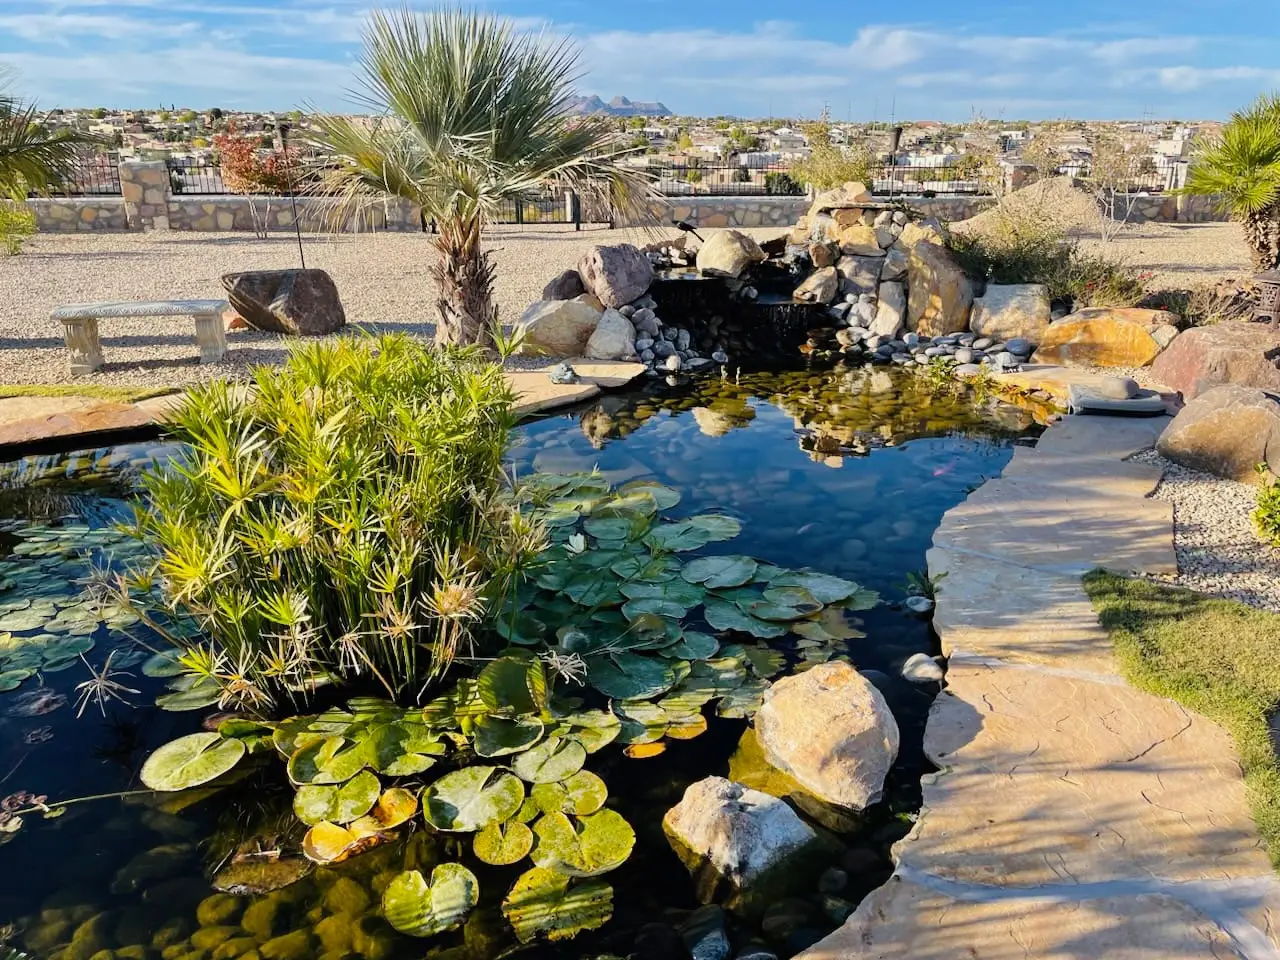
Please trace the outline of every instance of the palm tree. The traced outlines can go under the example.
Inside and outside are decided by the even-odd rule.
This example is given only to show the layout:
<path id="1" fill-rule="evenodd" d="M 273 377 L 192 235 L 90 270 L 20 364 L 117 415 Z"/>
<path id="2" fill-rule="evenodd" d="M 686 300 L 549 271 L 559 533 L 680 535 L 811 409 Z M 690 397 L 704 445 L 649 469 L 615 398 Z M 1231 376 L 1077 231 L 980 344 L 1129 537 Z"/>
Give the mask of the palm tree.
<path id="1" fill-rule="evenodd" d="M 317 116 L 315 143 L 323 157 L 317 190 L 331 198 L 335 223 L 347 220 L 392 197 L 405 198 L 436 223 L 438 258 L 431 271 L 438 288 L 436 341 L 440 344 L 491 343 L 497 320 L 493 297 L 494 267 L 481 242 L 481 230 L 505 201 L 517 200 L 557 183 L 630 217 L 644 217 L 649 186 L 641 173 L 622 167 L 612 122 L 600 116 L 569 120 L 565 109 L 575 81 L 578 52 L 570 43 L 517 33 L 508 21 L 472 12 L 446 11 L 418 14 L 403 10 L 392 13 L 375 12 L 365 32 L 360 103 L 378 115 L 373 121 L 339 116 Z"/>
<path id="2" fill-rule="evenodd" d="M 67 129 L 50 130 L 38 120 L 36 103 L 22 101 L 6 91 L 10 76 L 0 68 L 0 194 L 16 201 L 23 199 L 31 192 L 47 193 L 59 186 L 70 174 L 76 160 L 84 146 L 99 143 L 98 138 Z"/>
<path id="3" fill-rule="evenodd" d="M 1242 224 L 1255 269 L 1260 272 L 1280 266 L 1280 95 L 1262 96 L 1246 110 L 1235 113 L 1218 137 L 1202 142 L 1189 170 L 1184 192 L 1195 195 L 1218 196 L 1220 207 Z"/>

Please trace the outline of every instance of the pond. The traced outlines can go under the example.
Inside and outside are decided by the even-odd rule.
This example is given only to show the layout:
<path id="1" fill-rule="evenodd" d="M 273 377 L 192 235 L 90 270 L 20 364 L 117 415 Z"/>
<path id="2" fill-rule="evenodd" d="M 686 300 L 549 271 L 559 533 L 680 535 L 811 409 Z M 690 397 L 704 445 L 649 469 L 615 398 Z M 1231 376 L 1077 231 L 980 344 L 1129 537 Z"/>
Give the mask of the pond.
<path id="1" fill-rule="evenodd" d="M 424 942 L 397 934 L 379 917 L 378 892 L 403 865 L 431 858 L 423 831 L 335 866 L 317 868 L 291 887 L 255 897 L 215 895 L 208 877 L 255 836 L 265 859 L 298 839 L 279 765 L 245 783 L 163 796 L 139 791 L 138 771 L 147 755 L 165 741 L 200 728 L 200 714 L 166 713 L 152 706 L 160 684 L 138 668 L 153 635 L 126 610 L 89 610 L 81 596 L 89 566 L 127 557 L 131 542 L 111 525 L 127 517 L 131 474 L 177 449 L 157 442 L 7 464 L 0 469 L 0 789 L 6 811 L 30 805 L 31 794 L 55 800 L 131 791 L 138 793 L 70 805 L 54 820 L 31 814 L 0 824 L 0 942 L 35 957 L 62 960 L 267 960 L 424 957 L 487 960 L 515 951 L 530 957 L 676 956 L 682 948 L 674 931 L 698 904 L 693 883 L 664 838 L 660 819 L 692 782 L 716 774 L 768 786 L 746 720 L 711 717 L 706 733 L 639 760 L 607 747 L 591 766 L 608 783 L 610 802 L 637 830 L 633 857 L 607 878 L 614 886 L 613 918 L 600 929 L 563 942 L 519 946 L 498 907 L 511 873 L 475 864 L 485 894 L 463 929 Z M 734 550 L 777 565 L 815 568 L 878 591 L 883 603 L 859 615 L 865 638 L 789 651 L 792 671 L 832 657 L 847 658 L 882 690 L 899 724 L 903 745 L 880 802 L 858 816 L 809 811 L 839 837 L 802 894 L 775 904 L 763 917 L 727 919 L 735 953 L 755 943 L 785 959 L 831 931 L 890 871 L 889 846 L 908 832 L 919 803 L 923 724 L 938 684 L 909 684 L 899 670 L 911 654 L 939 652 L 928 619 L 901 606 L 943 513 L 1006 464 L 1016 443 L 1029 441 L 1036 429 L 1029 413 L 993 399 L 934 387 L 922 376 L 885 369 L 760 374 L 672 386 L 658 381 L 519 428 L 509 459 L 518 474 L 599 469 L 612 483 L 648 478 L 681 492 L 681 516 L 714 510 L 742 521 Z M 103 708 L 79 696 L 110 655 L 120 697 Z"/>

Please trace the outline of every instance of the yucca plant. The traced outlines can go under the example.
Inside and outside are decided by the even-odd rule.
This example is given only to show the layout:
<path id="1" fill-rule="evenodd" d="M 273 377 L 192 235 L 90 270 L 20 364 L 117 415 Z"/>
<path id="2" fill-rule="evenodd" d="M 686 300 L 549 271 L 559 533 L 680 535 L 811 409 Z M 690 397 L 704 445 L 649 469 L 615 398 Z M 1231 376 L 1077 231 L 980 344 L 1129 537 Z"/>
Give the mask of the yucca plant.
<path id="1" fill-rule="evenodd" d="M 568 118 L 567 107 L 577 76 L 578 51 L 568 43 L 519 33 L 509 21 L 472 12 L 442 11 L 420 14 L 406 10 L 373 14 L 365 32 L 360 103 L 375 119 L 319 115 L 312 124 L 319 133 L 312 143 L 321 156 L 316 190 L 331 199 L 335 224 L 358 218 L 395 196 L 417 205 L 438 227 L 435 243 L 439 256 L 430 271 L 438 287 L 436 340 L 441 344 L 490 343 L 497 321 L 493 298 L 493 265 L 481 242 L 481 230 L 506 201 L 525 198 L 551 184 L 572 188 L 592 201 L 633 219 L 646 216 L 649 183 L 641 172 L 621 165 L 613 123 L 606 117 Z"/>
<path id="2" fill-rule="evenodd" d="M 190 448 L 186 460 L 146 474 L 134 532 L 157 548 L 153 565 L 133 579 L 136 587 L 156 586 L 173 613 L 192 617 L 201 629 L 193 638 L 175 638 L 184 650 L 180 664 L 196 684 L 216 685 L 221 703 L 265 712 L 284 698 L 300 704 L 318 684 L 369 679 L 394 698 L 415 697 L 461 653 L 475 654 L 476 627 L 500 605 L 518 574 L 542 549 L 540 529 L 511 508 L 502 465 L 513 418 L 513 395 L 498 365 L 487 362 L 476 347 L 435 351 L 403 335 L 304 345 L 293 349 L 282 368 L 259 368 L 251 385 L 214 382 L 191 389 L 173 416 L 171 431 Z"/>
<path id="3" fill-rule="evenodd" d="M 1260 272 L 1280 266 L 1280 95 L 1262 96 L 1245 110 L 1234 114 L 1219 136 L 1200 144 L 1183 189 L 1185 193 L 1218 197 L 1220 206 L 1242 225 L 1255 270 Z"/>

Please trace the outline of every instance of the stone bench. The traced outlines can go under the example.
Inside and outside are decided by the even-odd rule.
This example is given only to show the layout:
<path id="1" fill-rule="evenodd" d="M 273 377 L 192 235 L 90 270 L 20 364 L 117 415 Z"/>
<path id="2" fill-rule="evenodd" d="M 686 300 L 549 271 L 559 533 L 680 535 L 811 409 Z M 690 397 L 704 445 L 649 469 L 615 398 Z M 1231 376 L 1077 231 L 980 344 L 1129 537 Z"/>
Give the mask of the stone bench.
<path id="1" fill-rule="evenodd" d="M 196 338 L 201 363 L 216 363 L 225 356 L 227 347 L 222 315 L 228 305 L 226 300 L 167 300 L 143 302 L 107 302 L 71 305 L 56 308 L 51 315 L 52 319 L 64 325 L 66 342 L 70 355 L 70 366 L 72 375 L 84 375 L 100 370 L 104 364 L 99 337 L 98 321 L 104 319 L 147 317 L 189 316 L 194 320 Z"/>

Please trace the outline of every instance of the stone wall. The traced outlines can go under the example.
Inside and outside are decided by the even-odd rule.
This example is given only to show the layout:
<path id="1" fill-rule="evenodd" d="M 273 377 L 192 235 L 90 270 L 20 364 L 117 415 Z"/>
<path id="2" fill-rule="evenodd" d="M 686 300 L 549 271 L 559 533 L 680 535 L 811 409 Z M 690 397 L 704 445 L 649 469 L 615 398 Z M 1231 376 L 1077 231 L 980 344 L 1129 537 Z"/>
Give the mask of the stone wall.
<path id="1" fill-rule="evenodd" d="M 28 204 L 35 214 L 38 231 L 46 233 L 63 233 L 93 231 L 123 231 L 129 229 L 125 201 L 119 197 L 92 197 L 88 198 L 45 198 L 29 200 Z"/>
<path id="2" fill-rule="evenodd" d="M 283 197 L 262 197 L 224 196 L 186 197 L 175 195 L 169 198 L 167 205 L 168 228 L 172 230 L 209 232 L 220 231 L 249 231 L 255 229 L 255 214 L 272 231 L 294 230 L 294 201 Z M 341 232 L 384 230 L 396 232 L 418 232 L 421 228 L 418 210 L 407 202 L 396 200 L 385 204 L 341 225 Z M 308 197 L 295 200 L 301 230 L 308 232 L 326 232 L 334 228 L 329 204 L 317 198 Z"/>

